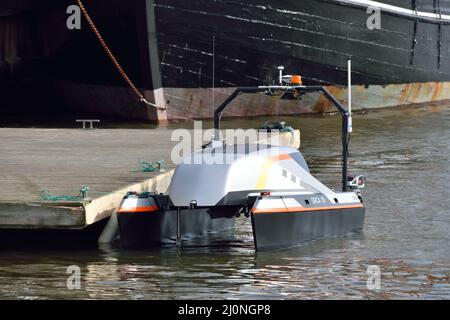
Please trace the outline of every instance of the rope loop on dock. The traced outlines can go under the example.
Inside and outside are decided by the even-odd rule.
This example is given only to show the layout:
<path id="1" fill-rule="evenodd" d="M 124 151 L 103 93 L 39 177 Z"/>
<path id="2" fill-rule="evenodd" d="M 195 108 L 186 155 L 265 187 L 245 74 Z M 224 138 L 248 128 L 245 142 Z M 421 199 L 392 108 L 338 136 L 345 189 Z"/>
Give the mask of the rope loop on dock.
<path id="1" fill-rule="evenodd" d="M 90 190 L 89 186 L 82 186 L 78 191 L 81 193 L 77 196 L 69 195 L 54 195 L 50 192 L 48 188 L 45 188 L 41 191 L 40 200 L 44 201 L 55 202 L 61 201 L 72 202 L 80 202 L 88 200 L 87 194 L 88 190 L 90 193 L 102 196 L 109 195 L 119 195 L 124 196 L 128 193 L 124 192 L 118 192 L 110 191 L 112 192 L 104 191 L 96 191 Z M 72 192 L 76 192 L 75 188 Z"/>
<path id="2" fill-rule="evenodd" d="M 144 161 L 140 161 L 139 166 L 140 164 L 140 168 L 136 170 L 132 170 L 131 172 L 160 172 L 164 170 L 165 170 L 165 164 L 164 160 L 159 160 L 157 161 L 150 162 Z"/>
<path id="3" fill-rule="evenodd" d="M 139 100 L 147 105 L 157 109 L 158 110 L 166 110 L 166 108 L 159 106 L 148 101 L 145 98 L 138 89 L 128 76 L 112 52 L 98 29 L 93 21 L 90 16 L 87 10 L 81 0 L 77 0 L 77 2 L 90 27 L 96 36 L 102 46 L 104 50 L 119 72 L 124 80 L 126 81 Z"/>
<path id="4" fill-rule="evenodd" d="M 45 189 L 42 190 L 41 194 L 40 199 L 44 201 L 50 201 L 54 202 L 59 201 L 63 201 L 78 202 L 86 200 L 81 194 L 81 192 L 79 196 L 63 195 L 57 196 L 52 194 L 49 190 L 45 188 Z"/>

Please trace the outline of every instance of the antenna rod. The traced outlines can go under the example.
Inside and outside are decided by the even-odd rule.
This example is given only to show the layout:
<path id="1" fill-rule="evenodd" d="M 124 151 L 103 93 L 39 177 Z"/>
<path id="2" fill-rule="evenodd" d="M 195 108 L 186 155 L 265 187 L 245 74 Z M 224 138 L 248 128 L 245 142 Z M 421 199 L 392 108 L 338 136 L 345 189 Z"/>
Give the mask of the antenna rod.
<path id="1" fill-rule="evenodd" d="M 348 120 L 348 133 L 351 133 L 352 131 L 352 88 L 351 69 L 351 59 L 349 56 L 348 61 L 348 67 L 347 65 L 348 73 L 348 115 L 349 113 Z"/>
<path id="2" fill-rule="evenodd" d="M 213 37 L 213 62 L 212 79 L 212 103 L 213 109 L 214 111 L 215 105 L 215 34 Z"/>

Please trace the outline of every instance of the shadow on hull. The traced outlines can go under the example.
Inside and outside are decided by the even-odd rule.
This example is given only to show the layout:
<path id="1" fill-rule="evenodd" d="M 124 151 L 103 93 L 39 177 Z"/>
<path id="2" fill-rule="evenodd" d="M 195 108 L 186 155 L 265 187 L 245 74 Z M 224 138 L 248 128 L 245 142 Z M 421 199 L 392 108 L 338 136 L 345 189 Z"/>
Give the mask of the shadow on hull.
<path id="1" fill-rule="evenodd" d="M 120 244 L 122 248 L 130 248 L 134 249 L 155 247 L 162 246 L 172 246 L 176 244 L 177 234 L 177 212 L 173 211 L 142 213 L 129 213 L 119 214 L 118 217 L 120 232 Z M 183 210 L 181 214 L 180 232 L 183 245 L 211 245 L 216 239 L 214 233 L 227 230 L 226 236 L 231 239 L 234 235 L 235 218 L 212 218 L 207 209 L 200 209 L 196 210 Z"/>

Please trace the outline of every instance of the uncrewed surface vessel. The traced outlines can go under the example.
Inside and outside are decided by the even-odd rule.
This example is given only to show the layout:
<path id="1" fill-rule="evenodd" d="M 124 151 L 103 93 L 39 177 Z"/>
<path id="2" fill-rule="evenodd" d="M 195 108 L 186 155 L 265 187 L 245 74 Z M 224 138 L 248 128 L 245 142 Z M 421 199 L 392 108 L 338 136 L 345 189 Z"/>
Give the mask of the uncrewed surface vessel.
<path id="1" fill-rule="evenodd" d="M 169 187 L 168 194 L 158 195 L 149 193 L 139 194 L 131 193 L 125 197 L 118 212 L 122 246 L 158 245 L 165 242 L 180 242 L 184 236 L 205 234 L 209 232 L 233 227 L 235 217 L 242 214 L 251 219 L 255 244 L 255 248 L 259 250 L 292 246 L 303 242 L 321 238 L 339 236 L 354 232 L 359 232 L 363 229 L 365 210 L 359 189 L 364 187 L 365 177 L 348 177 L 347 166 L 350 114 L 324 87 L 296 85 L 265 86 L 246 88 L 239 88 L 215 111 L 215 125 L 216 133 L 214 139 L 210 144 L 188 156 L 177 166 Z M 300 152 L 293 148 L 263 144 L 241 144 L 227 145 L 219 139 L 221 114 L 234 98 L 243 93 L 261 93 L 271 95 L 277 95 L 294 99 L 305 92 L 319 92 L 337 107 L 342 116 L 342 139 L 343 149 L 342 192 L 334 191 L 323 184 L 310 173 L 307 163 Z"/>

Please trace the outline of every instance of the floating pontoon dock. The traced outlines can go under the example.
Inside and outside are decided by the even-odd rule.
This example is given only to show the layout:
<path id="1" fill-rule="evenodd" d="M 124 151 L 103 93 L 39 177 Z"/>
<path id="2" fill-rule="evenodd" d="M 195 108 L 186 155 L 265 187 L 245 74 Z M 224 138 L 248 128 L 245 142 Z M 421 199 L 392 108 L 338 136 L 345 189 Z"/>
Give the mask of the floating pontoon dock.
<path id="1" fill-rule="evenodd" d="M 43 238 L 58 242 L 67 239 L 71 241 L 96 242 L 110 217 L 119 205 L 122 198 L 127 191 L 150 191 L 165 192 L 170 182 L 174 166 L 170 160 L 171 149 L 177 142 L 170 142 L 171 130 L 165 128 L 153 129 L 105 129 L 91 130 L 69 129 L 24 129 L 0 128 L 0 239 L 6 237 L 6 241 L 19 240 L 22 234 L 32 235 L 31 241 L 37 241 Z M 54 195 L 67 195 L 78 196 L 81 186 L 89 186 L 88 199 L 71 201 L 46 201 L 42 199 L 42 190 L 46 189 Z M 164 160 L 166 165 L 166 172 L 143 172 L 139 170 L 140 161 L 149 161 Z M 298 130 L 293 133 L 281 133 L 280 144 L 299 148 L 300 134 Z M 109 241 L 109 237 L 103 237 L 103 241 Z"/>

